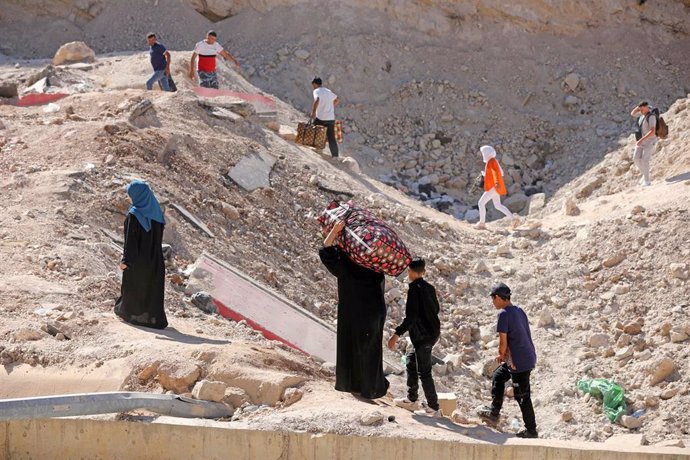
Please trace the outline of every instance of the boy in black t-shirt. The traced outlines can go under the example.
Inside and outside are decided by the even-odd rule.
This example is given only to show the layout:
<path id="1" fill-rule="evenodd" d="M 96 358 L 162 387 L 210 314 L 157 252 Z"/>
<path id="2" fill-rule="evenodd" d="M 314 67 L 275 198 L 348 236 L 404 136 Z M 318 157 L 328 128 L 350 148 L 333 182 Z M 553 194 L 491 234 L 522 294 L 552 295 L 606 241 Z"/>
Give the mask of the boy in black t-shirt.
<path id="1" fill-rule="evenodd" d="M 420 415 L 442 416 L 432 375 L 432 348 L 438 340 L 440 335 L 439 304 L 434 287 L 423 279 L 425 272 L 425 261 L 420 258 L 414 258 L 408 267 L 409 288 L 406 306 L 406 315 L 404 321 L 396 328 L 395 333 L 388 342 L 388 347 L 394 350 L 399 339 L 405 332 L 409 331 L 414 350 L 407 355 L 407 378 L 408 394 L 407 398 L 395 398 L 395 405 L 411 410 Z M 423 408 L 417 400 L 420 380 L 426 397 L 428 407 Z"/>

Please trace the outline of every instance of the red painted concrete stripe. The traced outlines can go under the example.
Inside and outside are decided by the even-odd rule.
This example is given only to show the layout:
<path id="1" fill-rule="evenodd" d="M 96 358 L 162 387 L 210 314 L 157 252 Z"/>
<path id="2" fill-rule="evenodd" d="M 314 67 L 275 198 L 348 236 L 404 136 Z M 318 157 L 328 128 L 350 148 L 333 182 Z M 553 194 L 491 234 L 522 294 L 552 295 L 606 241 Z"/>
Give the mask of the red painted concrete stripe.
<path id="1" fill-rule="evenodd" d="M 63 93 L 47 93 L 45 94 L 29 94 L 19 99 L 16 104 L 17 106 L 24 107 L 43 105 L 63 98 L 69 96 L 69 94 Z"/>
<path id="2" fill-rule="evenodd" d="M 214 299 L 213 301 L 218 308 L 219 314 L 224 317 L 238 322 L 244 319 L 248 325 L 253 329 L 262 333 L 264 337 L 270 340 L 274 340 L 279 341 L 292 348 L 308 356 L 309 354 L 292 343 L 286 340 L 263 327 L 259 324 L 231 309 L 218 300 Z"/>
<path id="3" fill-rule="evenodd" d="M 229 90 L 200 87 L 198 86 L 193 88 L 193 91 L 198 95 L 204 97 L 217 97 L 226 96 L 238 98 L 259 106 L 257 109 L 262 108 L 270 110 L 275 110 L 276 106 L 275 102 L 271 99 L 265 96 L 258 94 L 240 92 Z"/>

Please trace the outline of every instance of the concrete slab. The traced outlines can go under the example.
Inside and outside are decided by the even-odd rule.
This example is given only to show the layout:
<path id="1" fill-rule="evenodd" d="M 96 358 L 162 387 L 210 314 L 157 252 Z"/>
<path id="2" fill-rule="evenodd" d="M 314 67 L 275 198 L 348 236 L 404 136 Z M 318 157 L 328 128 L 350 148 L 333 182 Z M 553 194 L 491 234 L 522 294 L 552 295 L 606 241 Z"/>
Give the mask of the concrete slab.
<path id="1" fill-rule="evenodd" d="M 253 191 L 259 188 L 270 188 L 270 174 L 275 164 L 276 160 L 272 155 L 264 152 L 249 154 L 241 160 L 237 165 L 230 169 L 228 176 L 236 183 L 245 190 L 249 192 Z"/>
<path id="2" fill-rule="evenodd" d="M 280 341 L 295 349 L 329 362 L 335 362 L 336 333 L 334 329 L 322 320 L 292 302 L 255 281 L 230 265 L 207 254 L 202 254 L 195 264 L 195 268 L 190 277 L 190 282 L 195 283 L 212 295 L 221 315 L 237 321 L 244 320 L 253 328 L 261 332 L 268 339 Z"/>
<path id="3" fill-rule="evenodd" d="M 201 230 L 210 237 L 214 238 L 215 236 L 207 226 L 188 211 L 182 206 L 172 202 L 171 206 L 175 209 L 188 221 Z"/>
<path id="4" fill-rule="evenodd" d="M 336 363 L 336 329 L 332 326 L 269 288 L 259 283 L 227 263 L 207 254 L 202 254 L 197 261 L 189 279 L 188 288 L 209 292 L 213 297 L 220 314 L 224 317 L 238 321 L 245 320 L 249 326 L 260 332 L 269 340 L 277 340 L 297 350 L 326 362 Z M 387 350 L 384 350 L 384 369 L 390 373 L 399 373 L 403 371 L 396 358 L 387 356 Z"/>

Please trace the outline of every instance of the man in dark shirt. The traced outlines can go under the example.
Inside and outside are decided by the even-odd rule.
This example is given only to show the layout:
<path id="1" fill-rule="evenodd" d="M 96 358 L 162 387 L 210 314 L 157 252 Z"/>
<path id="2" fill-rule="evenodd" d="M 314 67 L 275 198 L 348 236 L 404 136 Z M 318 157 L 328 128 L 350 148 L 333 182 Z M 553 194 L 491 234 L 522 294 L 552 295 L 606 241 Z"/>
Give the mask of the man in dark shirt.
<path id="1" fill-rule="evenodd" d="M 484 406 L 478 409 L 477 414 L 483 418 L 493 423 L 498 422 L 503 403 L 506 381 L 512 380 L 514 396 L 520 407 L 525 425 L 525 429 L 519 431 L 515 435 L 522 438 L 537 438 L 536 421 L 531 399 L 530 386 L 530 374 L 536 364 L 536 353 L 532 339 L 527 315 L 521 308 L 512 304 L 511 299 L 511 290 L 507 285 L 500 283 L 491 290 L 490 296 L 496 309 L 501 310 L 498 315 L 497 330 L 499 337 L 499 351 L 496 360 L 500 365 L 494 372 L 492 380 L 492 406 Z"/>
<path id="2" fill-rule="evenodd" d="M 422 278 L 425 273 L 425 261 L 420 258 L 414 258 L 408 267 L 408 278 L 410 282 L 406 306 L 406 316 L 402 323 L 396 328 L 395 333 L 388 342 L 388 347 L 394 350 L 400 337 L 409 331 L 414 350 L 407 355 L 407 375 L 408 397 L 395 400 L 396 405 L 413 411 L 417 410 L 416 413 L 434 416 L 442 416 L 432 375 L 432 348 L 438 340 L 440 335 L 439 306 L 435 288 Z M 426 399 L 428 407 L 424 408 L 417 402 L 420 378 Z"/>
<path id="3" fill-rule="evenodd" d="M 147 36 L 147 41 L 150 48 L 150 61 L 154 72 L 153 74 L 146 83 L 147 90 L 153 90 L 153 84 L 157 82 L 163 91 L 170 91 L 169 81 L 170 69 L 171 55 L 163 45 L 157 42 L 157 36 L 153 33 L 149 33 Z"/>

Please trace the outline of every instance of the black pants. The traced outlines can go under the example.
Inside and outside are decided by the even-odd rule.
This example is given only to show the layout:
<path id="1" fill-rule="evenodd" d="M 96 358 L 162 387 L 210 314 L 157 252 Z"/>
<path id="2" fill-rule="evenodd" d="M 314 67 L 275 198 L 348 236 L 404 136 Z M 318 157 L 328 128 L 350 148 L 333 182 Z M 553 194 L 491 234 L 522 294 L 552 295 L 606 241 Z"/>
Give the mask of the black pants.
<path id="1" fill-rule="evenodd" d="M 335 134 L 335 120 L 331 120 L 325 121 L 315 118 L 313 122 L 314 125 L 325 126 L 327 129 L 327 136 L 329 147 L 332 157 L 338 157 L 339 151 L 337 142 Z"/>
<path id="2" fill-rule="evenodd" d="M 500 413 L 503 403 L 505 388 L 505 384 L 508 380 L 512 380 L 514 396 L 520 407 L 526 429 L 532 431 L 536 430 L 536 424 L 534 410 L 532 405 L 530 387 L 530 371 L 518 373 L 511 373 L 506 363 L 503 364 L 497 368 L 493 375 L 492 382 L 492 414 L 497 415 Z"/>
<path id="3" fill-rule="evenodd" d="M 408 399 L 413 402 L 418 399 L 419 381 L 421 380 L 424 393 L 429 407 L 435 410 L 439 409 L 438 399 L 432 375 L 432 349 L 436 341 L 437 340 L 421 344 L 415 346 L 415 350 L 407 355 L 407 375 Z"/>

